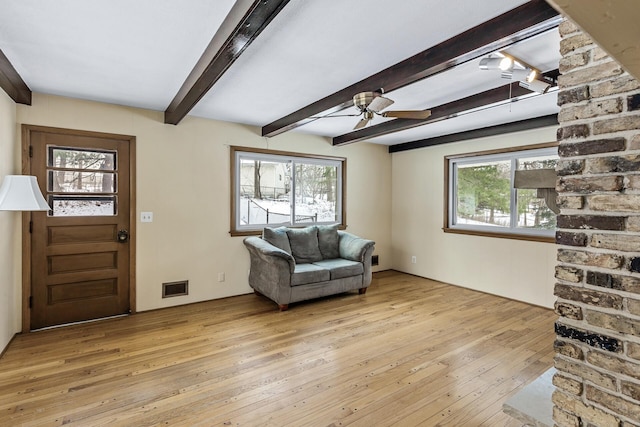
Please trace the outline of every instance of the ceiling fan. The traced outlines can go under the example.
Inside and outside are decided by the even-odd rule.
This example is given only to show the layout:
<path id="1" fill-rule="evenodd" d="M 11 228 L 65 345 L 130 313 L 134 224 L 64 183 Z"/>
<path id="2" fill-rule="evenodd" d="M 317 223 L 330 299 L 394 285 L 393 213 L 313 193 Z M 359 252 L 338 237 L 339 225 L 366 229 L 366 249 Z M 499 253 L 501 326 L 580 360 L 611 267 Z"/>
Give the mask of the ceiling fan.
<path id="1" fill-rule="evenodd" d="M 375 91 L 363 92 L 357 94 L 353 96 L 353 105 L 360 111 L 358 114 L 338 115 L 329 115 L 317 118 L 353 116 L 351 117 L 363 116 L 358 122 L 353 129 L 357 130 L 364 127 L 377 115 L 384 117 L 390 117 L 421 120 L 428 118 L 431 114 L 431 110 L 403 110 L 381 111 L 394 103 L 394 100 L 382 96 L 382 90 L 379 92 Z"/>

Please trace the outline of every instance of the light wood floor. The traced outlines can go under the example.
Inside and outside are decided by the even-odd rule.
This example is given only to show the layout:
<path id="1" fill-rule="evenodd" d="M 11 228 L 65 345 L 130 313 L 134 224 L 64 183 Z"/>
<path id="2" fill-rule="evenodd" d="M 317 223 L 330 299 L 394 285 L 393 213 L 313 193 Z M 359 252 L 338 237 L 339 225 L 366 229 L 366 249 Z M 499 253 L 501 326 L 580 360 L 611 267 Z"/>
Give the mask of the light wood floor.
<path id="1" fill-rule="evenodd" d="M 218 426 L 520 426 L 500 411 L 504 400 L 552 366 L 555 314 L 548 310 L 395 272 L 377 273 L 366 295 L 352 293 L 306 303 L 292 304 L 288 312 L 278 312 L 275 304 L 255 294 L 148 312 L 126 317 L 16 336 L 0 361 L 0 425 L 106 425 L 139 426 L 155 425 Z"/>

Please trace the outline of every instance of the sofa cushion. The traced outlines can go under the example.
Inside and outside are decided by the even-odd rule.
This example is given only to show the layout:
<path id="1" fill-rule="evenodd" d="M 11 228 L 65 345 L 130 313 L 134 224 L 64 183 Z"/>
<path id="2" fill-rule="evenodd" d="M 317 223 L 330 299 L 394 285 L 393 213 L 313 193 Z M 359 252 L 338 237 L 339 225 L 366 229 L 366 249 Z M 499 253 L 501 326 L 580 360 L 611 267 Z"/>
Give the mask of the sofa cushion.
<path id="1" fill-rule="evenodd" d="M 338 223 L 333 225 L 321 225 L 317 226 L 318 230 L 318 236 L 319 248 L 322 255 L 323 259 L 332 259 L 340 257 L 339 250 L 339 246 Z"/>
<path id="2" fill-rule="evenodd" d="M 294 272 L 291 278 L 291 286 L 295 286 L 326 281 L 330 280 L 330 271 L 318 265 L 308 263 L 304 264 L 298 264 L 296 263 Z"/>
<path id="3" fill-rule="evenodd" d="M 283 250 L 289 254 L 292 254 L 292 252 L 287 233 L 287 228 L 285 227 L 271 228 L 273 227 L 265 227 L 263 230 L 263 239 L 273 245 Z"/>
<path id="4" fill-rule="evenodd" d="M 339 258 L 331 259 L 314 262 L 313 265 L 326 269 L 330 272 L 330 278 L 331 280 L 360 275 L 364 272 L 363 264 L 362 263 Z"/>
<path id="5" fill-rule="evenodd" d="M 299 229 L 288 229 L 286 230 L 291 248 L 291 253 L 297 263 L 310 263 L 322 260 L 323 258 L 318 245 L 318 231 L 316 226 L 312 226 Z"/>

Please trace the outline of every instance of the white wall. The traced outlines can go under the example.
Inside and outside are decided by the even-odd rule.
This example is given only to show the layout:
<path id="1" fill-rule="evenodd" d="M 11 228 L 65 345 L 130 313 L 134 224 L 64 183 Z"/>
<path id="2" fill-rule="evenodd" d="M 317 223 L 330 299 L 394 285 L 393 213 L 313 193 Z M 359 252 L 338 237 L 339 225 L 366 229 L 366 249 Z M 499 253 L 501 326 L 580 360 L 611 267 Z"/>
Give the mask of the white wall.
<path id="1" fill-rule="evenodd" d="M 393 268 L 405 272 L 546 307 L 553 307 L 553 295 L 556 248 L 554 244 L 446 233 L 442 230 L 444 222 L 444 157 L 448 155 L 556 141 L 556 127 L 547 128 L 436 146 L 392 154 L 392 242 Z M 411 264 L 411 256 L 417 256 L 417 264 Z"/>
<path id="2" fill-rule="evenodd" d="M 20 213 L 16 212 L 0 211 L 0 352 L 4 349 L 15 333 L 19 331 L 20 325 L 19 311 L 21 290 L 20 243 L 19 233 L 21 222 Z M 16 120 L 16 107 L 14 103 L 4 91 L 0 90 L 0 182 L 7 175 L 20 173 L 18 158 L 19 149 L 15 142 L 17 133 Z"/>
<path id="3" fill-rule="evenodd" d="M 34 93 L 33 106 L 17 106 L 17 122 L 21 123 L 133 135 L 137 137 L 137 212 L 153 211 L 154 223 L 137 223 L 137 310 L 140 311 L 252 292 L 247 282 L 249 257 L 241 238 L 229 236 L 229 145 L 234 145 L 347 157 L 347 231 L 376 241 L 376 252 L 380 257 L 379 270 L 391 268 L 390 232 L 391 218 L 391 160 L 386 147 L 363 143 L 336 148 L 325 138 L 290 132 L 271 139 L 262 138 L 258 128 L 191 117 L 187 117 L 177 126 L 163 124 L 163 113 Z M 189 279 L 189 296 L 161 299 L 161 283 Z M 222 284 L 217 281 L 219 272 L 225 272 L 226 280 Z M 19 136 L 15 136 L 15 144 L 19 148 Z"/>

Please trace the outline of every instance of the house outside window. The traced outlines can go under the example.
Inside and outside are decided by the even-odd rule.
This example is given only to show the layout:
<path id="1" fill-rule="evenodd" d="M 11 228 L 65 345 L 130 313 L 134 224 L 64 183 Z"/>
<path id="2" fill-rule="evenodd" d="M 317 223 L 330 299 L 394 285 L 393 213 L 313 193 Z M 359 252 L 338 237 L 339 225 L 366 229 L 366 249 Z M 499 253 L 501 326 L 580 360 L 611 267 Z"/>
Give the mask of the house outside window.
<path id="1" fill-rule="evenodd" d="M 544 241 L 553 241 L 555 233 L 557 212 L 555 186 L 555 167 L 558 160 L 557 144 L 553 143 L 505 150 L 474 153 L 445 157 L 447 203 L 445 207 L 445 232 L 451 232 Z"/>
<path id="2" fill-rule="evenodd" d="M 242 147 L 231 147 L 231 235 L 255 234 L 267 226 L 304 226 L 314 224 L 339 224 L 344 227 L 345 220 L 343 196 L 345 183 L 346 159 L 337 157 L 319 156 L 269 150 L 261 150 Z"/>

